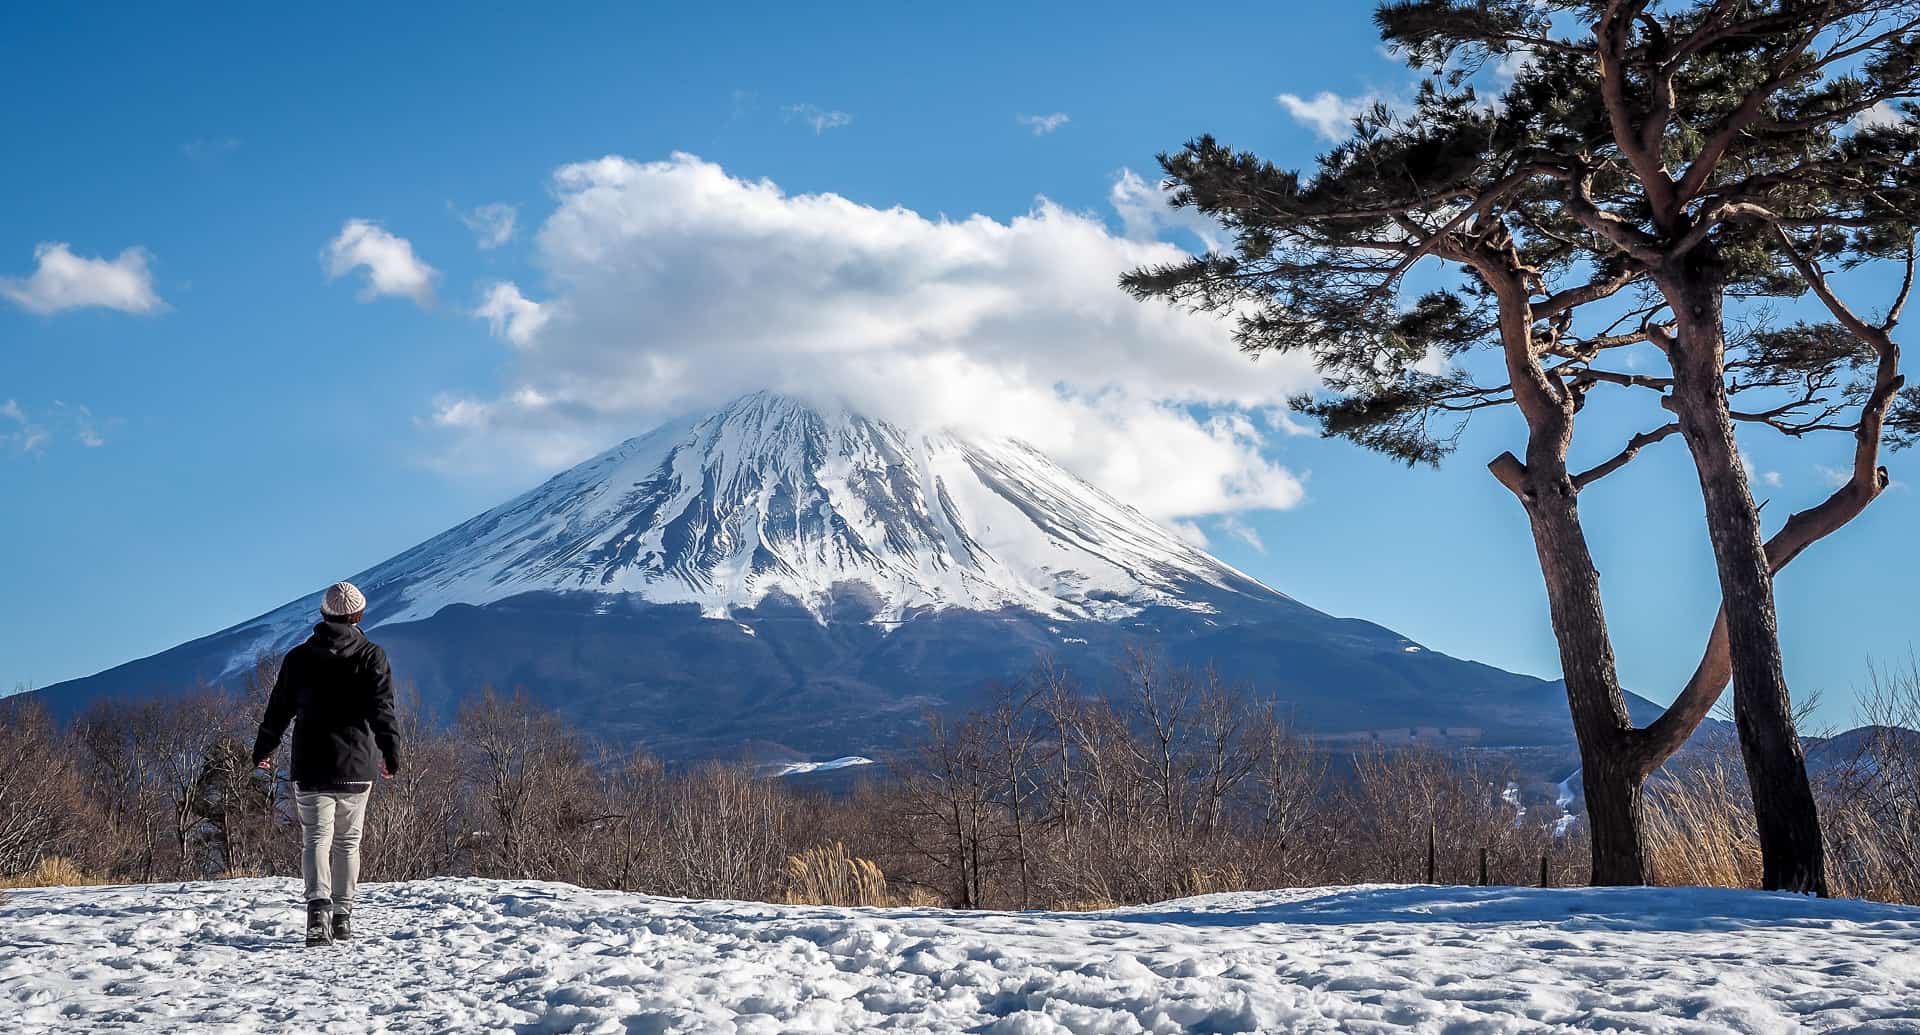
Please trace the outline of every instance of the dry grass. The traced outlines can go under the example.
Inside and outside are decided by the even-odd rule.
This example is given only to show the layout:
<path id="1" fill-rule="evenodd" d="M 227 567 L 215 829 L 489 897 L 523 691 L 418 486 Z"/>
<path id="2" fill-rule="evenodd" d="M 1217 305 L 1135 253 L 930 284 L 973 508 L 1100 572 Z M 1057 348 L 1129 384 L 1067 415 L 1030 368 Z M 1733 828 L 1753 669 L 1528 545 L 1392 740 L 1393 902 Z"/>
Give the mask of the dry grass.
<path id="1" fill-rule="evenodd" d="M 1216 868 L 1190 867 L 1183 883 L 1183 897 L 1205 895 L 1218 893 L 1246 891 L 1250 889 L 1250 883 L 1243 867 L 1230 863 Z"/>
<path id="2" fill-rule="evenodd" d="M 1122 903 L 1107 899 L 1065 900 L 1057 905 L 1056 910 L 1062 912 L 1080 913 L 1089 912 L 1102 912 L 1121 907 Z"/>
<path id="3" fill-rule="evenodd" d="M 0 876 L 0 889 L 34 888 L 60 886 L 94 886 L 114 883 L 111 880 L 87 874 L 67 859 L 55 856 L 44 859 L 31 870 L 21 874 L 10 876 Z"/>
<path id="4" fill-rule="evenodd" d="M 894 895 L 893 905 L 897 907 L 926 908 L 942 909 L 947 907 L 947 902 L 945 898 L 928 889 L 916 887 L 910 887 Z"/>
<path id="5" fill-rule="evenodd" d="M 785 867 L 788 903 L 848 907 L 891 905 L 884 874 L 874 861 L 852 856 L 841 842 L 814 847 L 788 857 Z"/>
<path id="6" fill-rule="evenodd" d="M 1753 889 L 1761 885 L 1762 865 L 1757 830 L 1743 776 L 1732 760 L 1721 758 L 1663 778 L 1650 787 L 1647 833 L 1655 884 Z M 1906 793 L 1885 793 L 1884 769 L 1869 766 L 1863 787 L 1858 769 L 1814 782 L 1827 846 L 1825 863 L 1832 894 L 1896 903 L 1920 902 L 1920 873 L 1913 865 L 1914 806 Z"/>
<path id="7" fill-rule="evenodd" d="M 1649 788 L 1647 838 L 1654 882 L 1663 885 L 1693 885 L 1732 888 L 1758 888 L 1762 871 L 1757 829 L 1746 794 L 1744 774 L 1734 770 L 1726 760 L 1716 759 L 1680 775 L 1660 779 Z"/>

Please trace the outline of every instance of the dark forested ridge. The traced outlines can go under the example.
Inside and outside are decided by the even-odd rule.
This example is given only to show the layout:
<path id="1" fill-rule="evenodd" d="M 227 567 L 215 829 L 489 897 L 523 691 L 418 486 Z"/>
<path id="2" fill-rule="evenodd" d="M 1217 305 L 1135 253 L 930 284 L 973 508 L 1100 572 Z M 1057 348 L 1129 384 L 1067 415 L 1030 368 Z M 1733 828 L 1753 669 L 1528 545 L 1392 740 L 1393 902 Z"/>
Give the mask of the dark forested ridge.
<path id="1" fill-rule="evenodd" d="M 697 608 L 565 594 L 530 594 L 486 606 L 454 605 L 425 620 L 374 628 L 370 635 L 387 647 L 399 679 L 415 684 L 432 715 L 450 716 L 461 698 L 485 686 L 519 690 L 601 737 L 672 759 L 737 758 L 746 743 L 804 758 L 885 752 L 919 731 L 923 713 L 970 707 L 995 685 L 1018 679 L 1042 661 L 1053 661 L 1091 685 L 1104 684 L 1127 646 L 1147 648 L 1184 667 L 1207 667 L 1251 698 L 1275 701 L 1304 732 L 1347 740 L 1423 738 L 1461 744 L 1557 747 L 1572 743 L 1564 696 L 1558 684 L 1429 651 L 1375 624 L 1331 617 L 1286 600 L 1239 621 L 1173 609 L 1150 610 L 1127 622 L 1070 622 L 1025 612 L 927 611 L 898 624 L 876 624 L 851 607 L 826 622 L 774 598 L 723 621 L 702 617 Z M 181 693 L 203 683 L 232 683 L 240 674 L 222 675 L 239 643 L 218 634 L 144 660 L 35 692 L 54 714 L 68 718 L 103 698 L 137 699 Z M 1636 711 L 1658 712 L 1656 704 L 1636 699 Z"/>

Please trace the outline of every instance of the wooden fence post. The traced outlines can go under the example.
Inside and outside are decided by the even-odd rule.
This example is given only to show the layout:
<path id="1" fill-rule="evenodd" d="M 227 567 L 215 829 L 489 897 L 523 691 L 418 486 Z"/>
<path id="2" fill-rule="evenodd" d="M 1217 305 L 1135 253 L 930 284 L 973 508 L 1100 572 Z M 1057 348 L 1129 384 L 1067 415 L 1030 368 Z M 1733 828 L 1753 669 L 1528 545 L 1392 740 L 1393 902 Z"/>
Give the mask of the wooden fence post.
<path id="1" fill-rule="evenodd" d="M 1489 886 L 1489 847 L 1481 846 L 1479 853 L 1479 886 Z"/>
<path id="2" fill-rule="evenodd" d="M 1549 860 L 1547 855 L 1543 853 L 1540 859 L 1539 876 L 1539 887 L 1544 888 L 1548 888 L 1552 886 L 1550 878 Z"/>

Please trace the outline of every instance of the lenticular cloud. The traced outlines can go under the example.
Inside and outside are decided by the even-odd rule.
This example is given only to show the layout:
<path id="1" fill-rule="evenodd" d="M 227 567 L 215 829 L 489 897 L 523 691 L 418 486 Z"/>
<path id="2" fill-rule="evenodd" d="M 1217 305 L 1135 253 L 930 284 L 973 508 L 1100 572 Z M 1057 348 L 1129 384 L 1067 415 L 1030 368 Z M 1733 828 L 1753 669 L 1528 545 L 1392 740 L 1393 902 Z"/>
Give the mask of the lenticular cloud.
<path id="1" fill-rule="evenodd" d="M 690 154 L 651 163 L 612 157 L 560 167 L 552 178 L 557 205 L 535 236 L 542 284 L 489 284 L 478 310 L 512 358 L 496 394 L 443 397 L 431 421 L 447 435 L 447 462 L 460 467 L 507 455 L 544 468 L 570 463 L 665 418 L 763 388 L 849 405 L 907 426 L 951 426 L 1024 438 L 1115 494 L 1163 520 L 1292 505 L 1302 496 L 1300 481 L 1263 451 L 1285 396 L 1311 384 L 1311 369 L 1294 359 L 1252 365 L 1233 348 L 1222 320 L 1131 300 L 1115 286 L 1118 274 L 1139 264 L 1177 259 L 1186 249 L 1140 231 L 1189 229 L 1129 192 L 1125 234 L 1116 234 L 1098 214 L 1071 211 L 1043 198 L 1017 218 L 931 218 L 903 207 L 877 208 L 833 194 L 789 194 L 769 180 L 745 180 Z"/>

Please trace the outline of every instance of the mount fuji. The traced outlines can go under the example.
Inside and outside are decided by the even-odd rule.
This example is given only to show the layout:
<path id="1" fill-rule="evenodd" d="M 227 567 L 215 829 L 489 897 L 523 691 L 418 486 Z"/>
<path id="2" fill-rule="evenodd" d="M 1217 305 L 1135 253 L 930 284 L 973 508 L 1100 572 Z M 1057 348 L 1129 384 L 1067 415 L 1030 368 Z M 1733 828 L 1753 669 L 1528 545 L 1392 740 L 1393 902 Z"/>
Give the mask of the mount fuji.
<path id="1" fill-rule="evenodd" d="M 926 710 L 965 707 L 1047 659 L 1098 687 L 1128 644 L 1149 647 L 1176 664 L 1207 665 L 1289 710 L 1302 727 L 1334 739 L 1391 737 L 1552 746 L 1571 743 L 1560 685 L 1445 656 L 1371 623 L 1325 615 L 1224 564 L 1016 440 L 922 431 L 763 391 L 630 440 L 353 578 L 369 598 L 367 628 L 431 709 L 443 713 L 481 686 L 522 689 L 598 735 L 677 759 L 741 754 L 826 757 L 886 750 L 910 736 Z M 72 714 L 99 697 L 166 695 L 202 682 L 233 682 L 262 654 L 283 651 L 305 637 L 319 606 L 317 592 L 234 627 L 147 658 L 38 692 L 57 713 Z"/>

